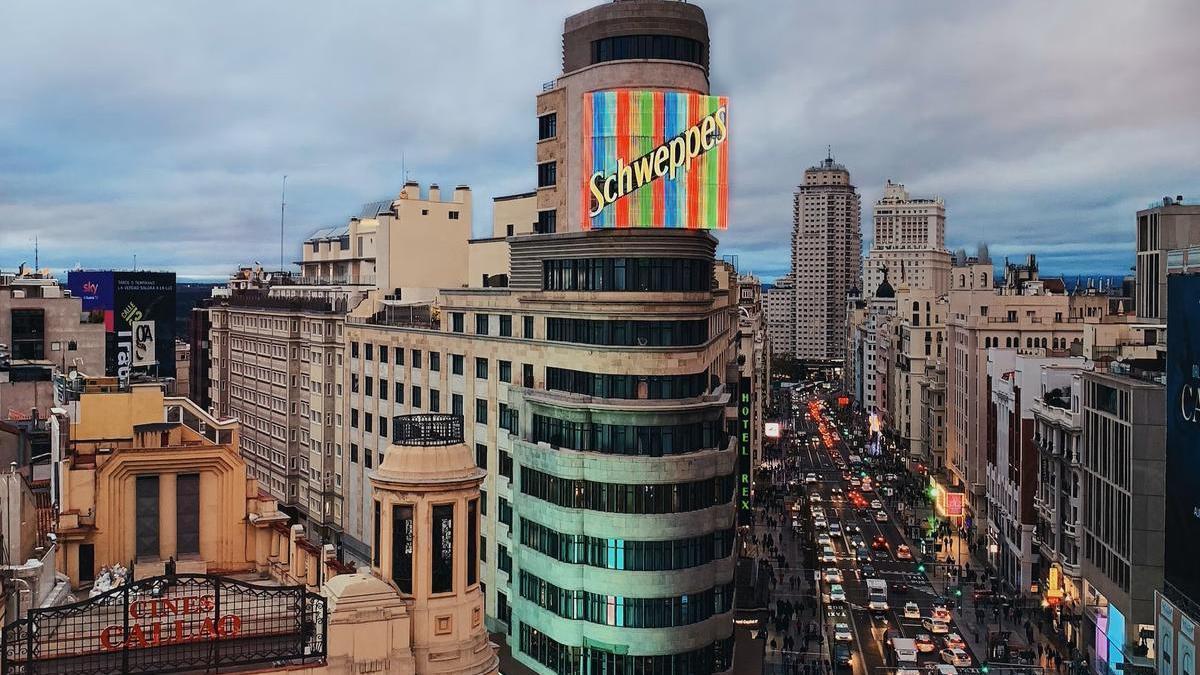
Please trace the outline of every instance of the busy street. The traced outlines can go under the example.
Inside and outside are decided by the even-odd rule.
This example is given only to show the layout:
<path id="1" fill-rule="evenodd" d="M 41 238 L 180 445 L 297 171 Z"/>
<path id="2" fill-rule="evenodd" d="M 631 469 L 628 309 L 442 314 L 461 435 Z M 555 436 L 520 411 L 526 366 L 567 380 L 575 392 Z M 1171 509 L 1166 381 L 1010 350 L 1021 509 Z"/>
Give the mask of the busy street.
<path id="1" fill-rule="evenodd" d="M 849 416 L 834 416 L 825 400 L 811 396 L 792 405 L 790 430 L 762 465 L 751 544 L 766 557 L 774 576 L 764 673 L 935 673 L 1071 672 L 1071 664 L 1040 639 L 1031 615 L 994 589 L 978 562 L 974 565 L 961 533 L 948 518 L 939 518 L 931 508 L 932 495 L 920 473 L 906 468 Z"/>

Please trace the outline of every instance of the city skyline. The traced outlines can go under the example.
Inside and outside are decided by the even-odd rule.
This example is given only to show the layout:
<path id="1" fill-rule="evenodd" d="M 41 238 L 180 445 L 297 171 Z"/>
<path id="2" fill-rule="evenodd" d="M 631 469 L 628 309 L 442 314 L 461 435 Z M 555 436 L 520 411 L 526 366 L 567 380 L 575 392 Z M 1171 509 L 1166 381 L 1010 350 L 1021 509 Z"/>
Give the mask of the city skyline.
<path id="1" fill-rule="evenodd" d="M 264 9 L 211 7 L 120 15 L 100 5 L 84 5 L 67 20 L 34 6 L 12 8 L 0 45 L 4 109 L 0 122 L 0 258 L 7 268 L 33 257 L 33 233 L 39 235 L 43 267 L 129 267 L 136 252 L 139 266 L 176 270 L 184 277 L 223 277 L 239 263 L 278 261 L 280 180 L 288 174 L 287 262 L 298 258 L 299 241 L 316 229 L 342 223 L 364 202 L 395 195 L 407 175 L 423 183 L 470 184 L 480 203 L 473 225 L 477 237 L 488 230 L 491 197 L 533 189 L 531 94 L 554 76 L 559 44 L 550 36 L 513 42 L 512 35 L 553 36 L 564 14 L 591 5 L 583 0 L 545 12 L 535 3 L 477 7 L 467 3 L 274 13 Z M 887 178 L 904 183 L 914 195 L 941 195 L 947 203 L 947 245 L 952 249 L 987 241 L 995 258 L 1036 253 L 1048 274 L 1123 274 L 1130 269 L 1133 213 L 1165 195 L 1188 195 L 1200 172 L 1188 162 L 1200 149 L 1189 127 L 1200 102 L 1191 83 L 1200 73 L 1200 49 L 1182 33 L 1200 10 L 1190 3 L 1081 5 L 1010 4 L 989 9 L 855 6 L 793 8 L 784 3 L 746 8 L 716 1 L 704 3 L 714 35 L 712 91 L 729 96 L 734 140 L 731 229 L 720 234 L 722 252 L 768 281 L 786 272 L 790 198 L 805 168 L 823 157 L 829 144 L 868 204 L 875 203 Z M 141 236 L 147 231 L 171 232 L 157 241 Z"/>

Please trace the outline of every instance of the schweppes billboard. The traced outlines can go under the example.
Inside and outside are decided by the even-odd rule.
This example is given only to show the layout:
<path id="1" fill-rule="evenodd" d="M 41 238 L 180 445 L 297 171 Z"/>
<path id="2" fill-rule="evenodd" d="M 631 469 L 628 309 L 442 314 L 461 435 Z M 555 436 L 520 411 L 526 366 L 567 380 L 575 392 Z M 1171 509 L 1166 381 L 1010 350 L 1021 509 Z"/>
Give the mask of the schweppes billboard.
<path id="1" fill-rule="evenodd" d="M 683 92 L 661 91 L 610 90 L 584 93 L 582 112 L 583 173 L 582 229 L 640 227 L 707 229 L 726 229 L 728 213 L 728 98 Z"/>

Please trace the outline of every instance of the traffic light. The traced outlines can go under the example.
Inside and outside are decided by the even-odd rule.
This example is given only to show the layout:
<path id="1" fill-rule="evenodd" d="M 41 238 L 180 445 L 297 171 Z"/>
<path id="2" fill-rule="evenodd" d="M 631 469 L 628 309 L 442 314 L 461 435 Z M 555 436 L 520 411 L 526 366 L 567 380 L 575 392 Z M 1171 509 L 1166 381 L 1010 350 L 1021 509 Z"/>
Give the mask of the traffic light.
<path id="1" fill-rule="evenodd" d="M 923 573 L 927 570 L 926 569 L 925 565 L 922 563 L 917 565 L 917 570 L 919 573 Z"/>
<path id="2" fill-rule="evenodd" d="M 962 595 L 962 589 L 960 588 L 956 588 L 955 591 L 955 596 L 957 597 L 961 597 Z"/>
<path id="3" fill-rule="evenodd" d="M 936 488 L 930 486 L 927 490 L 927 495 L 931 498 L 937 497 L 936 496 Z"/>
<path id="4" fill-rule="evenodd" d="M 983 662 L 980 668 L 980 672 L 985 674 L 990 672 L 990 670 L 989 666 L 987 662 Z"/>

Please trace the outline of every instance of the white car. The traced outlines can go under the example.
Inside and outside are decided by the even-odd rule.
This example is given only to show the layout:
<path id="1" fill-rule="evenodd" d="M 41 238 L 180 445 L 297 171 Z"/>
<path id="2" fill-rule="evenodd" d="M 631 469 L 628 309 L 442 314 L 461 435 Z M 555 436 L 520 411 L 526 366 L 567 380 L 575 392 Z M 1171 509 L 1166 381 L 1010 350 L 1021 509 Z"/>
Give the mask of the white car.
<path id="1" fill-rule="evenodd" d="M 919 619 L 921 618 L 919 606 L 913 602 L 909 602 L 904 605 L 904 618 L 909 619 Z"/>
<path id="2" fill-rule="evenodd" d="M 935 664 L 933 672 L 937 673 L 937 675 L 958 675 L 958 670 L 954 666 L 947 664 Z"/>
<path id="3" fill-rule="evenodd" d="M 837 623 L 834 627 L 834 637 L 836 641 L 840 641 L 849 642 L 853 640 L 853 636 L 850 627 L 845 623 Z"/>
<path id="4" fill-rule="evenodd" d="M 832 547 L 832 539 L 829 534 L 823 533 L 819 535 L 817 540 L 819 545 L 826 547 Z"/>
<path id="5" fill-rule="evenodd" d="M 877 499 L 870 501 L 871 508 L 878 510 L 883 508 L 883 505 L 881 501 Z"/>
<path id="6" fill-rule="evenodd" d="M 843 586 L 839 584 L 833 584 L 830 589 L 829 597 L 831 602 L 845 602 L 846 598 L 845 592 Z"/>
<path id="7" fill-rule="evenodd" d="M 817 504 L 822 502 L 822 498 L 820 494 L 813 492 L 809 497 L 810 503 Z"/>
<path id="8" fill-rule="evenodd" d="M 895 675 L 922 675 L 920 671 L 916 669 L 912 669 L 900 668 L 895 671 Z"/>
<path id="9" fill-rule="evenodd" d="M 949 633 L 949 625 L 945 622 L 931 617 L 922 618 L 922 625 L 924 629 L 933 634 L 945 634 Z"/>
<path id="10" fill-rule="evenodd" d="M 882 510 L 878 510 L 874 515 L 874 519 L 878 522 L 888 522 L 888 516 L 886 512 Z"/>
<path id="11" fill-rule="evenodd" d="M 829 531 L 831 535 L 836 536 L 842 536 L 842 530 L 840 524 L 835 522 L 829 524 Z"/>
<path id="12" fill-rule="evenodd" d="M 828 546 L 824 546 L 819 561 L 827 563 L 836 563 L 836 555 L 833 549 Z M 941 632 L 948 632 L 945 630 Z"/>
<path id="13" fill-rule="evenodd" d="M 969 667 L 972 663 L 971 658 L 968 653 L 961 649 L 954 648 L 952 649 L 943 649 L 940 653 L 942 661 L 950 665 L 957 667 Z"/>
<path id="14" fill-rule="evenodd" d="M 814 473 L 808 473 L 805 477 L 805 482 L 808 484 L 817 483 L 817 478 Z"/>
<path id="15" fill-rule="evenodd" d="M 814 518 L 813 524 L 815 528 L 820 529 L 825 529 L 828 525 L 826 520 L 822 517 L 819 516 Z"/>
<path id="16" fill-rule="evenodd" d="M 826 583 L 839 584 L 843 582 L 843 576 L 839 569 L 835 567 L 831 567 L 824 570 L 824 579 Z"/>

